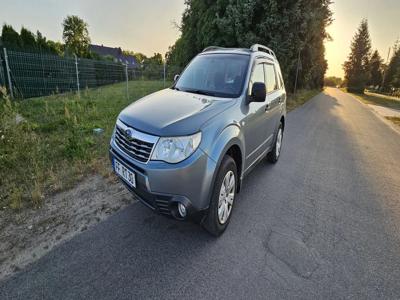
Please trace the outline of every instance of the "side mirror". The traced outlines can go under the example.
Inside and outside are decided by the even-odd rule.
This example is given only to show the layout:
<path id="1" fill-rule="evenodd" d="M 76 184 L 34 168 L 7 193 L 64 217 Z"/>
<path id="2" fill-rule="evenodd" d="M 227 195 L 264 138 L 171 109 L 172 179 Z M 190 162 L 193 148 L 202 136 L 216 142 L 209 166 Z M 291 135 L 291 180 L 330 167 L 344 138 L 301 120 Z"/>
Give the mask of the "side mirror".
<path id="1" fill-rule="evenodd" d="M 174 76 L 174 82 L 177 82 L 180 76 L 181 75 L 177 74 Z"/>
<path id="2" fill-rule="evenodd" d="M 264 102 L 266 98 L 266 88 L 265 83 L 259 82 L 255 82 L 252 87 L 251 94 L 250 102 Z"/>

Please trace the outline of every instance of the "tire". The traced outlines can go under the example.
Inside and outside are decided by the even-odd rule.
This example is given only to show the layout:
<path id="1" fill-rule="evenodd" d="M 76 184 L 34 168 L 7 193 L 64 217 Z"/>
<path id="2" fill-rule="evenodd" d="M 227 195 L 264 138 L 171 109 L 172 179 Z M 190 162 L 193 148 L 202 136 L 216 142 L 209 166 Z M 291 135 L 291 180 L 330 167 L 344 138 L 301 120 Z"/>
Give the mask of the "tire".
<path id="1" fill-rule="evenodd" d="M 268 153 L 267 158 L 268 161 L 275 164 L 279 159 L 281 152 L 283 137 L 283 128 L 282 123 L 280 123 L 274 141 L 274 145 L 272 150 Z"/>
<path id="2" fill-rule="evenodd" d="M 210 206 L 202 224 L 205 229 L 211 234 L 217 237 L 223 233 L 228 226 L 232 213 L 234 202 L 236 195 L 238 181 L 237 168 L 235 161 L 231 156 L 225 154 L 217 175 L 213 189 L 213 191 L 210 202 Z M 228 183 L 229 193 L 225 198 L 223 193 Z M 225 209 L 226 215 L 221 214 Z M 232 181 L 231 176 L 234 176 Z M 233 181 L 233 187 L 231 186 Z"/>

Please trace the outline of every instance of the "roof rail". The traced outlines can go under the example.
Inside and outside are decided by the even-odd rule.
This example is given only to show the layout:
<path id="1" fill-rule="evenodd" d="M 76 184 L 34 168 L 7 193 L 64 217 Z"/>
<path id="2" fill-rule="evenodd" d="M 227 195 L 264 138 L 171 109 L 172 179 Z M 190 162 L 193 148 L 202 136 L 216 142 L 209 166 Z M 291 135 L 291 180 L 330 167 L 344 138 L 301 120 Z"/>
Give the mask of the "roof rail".
<path id="1" fill-rule="evenodd" d="M 269 48 L 265 46 L 259 44 L 255 44 L 250 47 L 250 50 L 254 52 L 258 51 L 262 51 L 267 53 L 271 55 L 276 58 L 276 56 L 274 52 Z"/>
<path id="2" fill-rule="evenodd" d="M 205 52 L 214 50 L 218 50 L 227 49 L 227 48 L 216 46 L 208 46 L 210 47 L 206 47 L 205 50 L 204 48 L 202 52 Z"/>

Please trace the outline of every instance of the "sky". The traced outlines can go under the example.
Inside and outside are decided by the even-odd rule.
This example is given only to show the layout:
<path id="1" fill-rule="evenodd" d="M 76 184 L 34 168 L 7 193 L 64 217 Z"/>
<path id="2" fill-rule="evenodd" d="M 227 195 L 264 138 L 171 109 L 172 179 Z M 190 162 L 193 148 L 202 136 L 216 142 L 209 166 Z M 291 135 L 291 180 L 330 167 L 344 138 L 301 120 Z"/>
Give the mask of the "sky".
<path id="1" fill-rule="evenodd" d="M 336 0 L 332 5 L 334 22 L 327 29 L 334 41 L 325 43 L 326 49 L 326 57 L 328 61 L 328 68 L 326 76 L 334 76 L 343 77 L 344 73 L 342 67 L 343 62 L 346 60 L 350 50 L 351 41 L 362 19 L 367 17 L 369 25 L 369 30 L 372 42 L 372 50 L 377 49 L 386 62 L 389 47 L 393 46 L 396 40 L 400 38 L 400 0 Z"/>
<path id="2" fill-rule="evenodd" d="M 70 0 L 66 1 L 48 0 L 16 0 L 10 1 L 0 0 L 0 23 L 10 23 L 18 32 L 22 25 L 33 31 L 39 30 L 49 39 L 61 41 L 62 37 L 62 28 L 61 24 L 65 16 L 73 14 L 80 16 L 89 24 L 89 31 L 92 43 L 115 47 L 151 55 L 156 52 L 164 54 L 179 36 L 179 31 L 174 24 L 180 22 L 182 13 L 185 7 L 184 0 L 153 0 L 149 1 L 131 0 L 115 0 L 111 1 L 91 0 Z M 363 17 L 368 19 L 373 49 L 377 49 L 386 61 L 388 50 L 400 36 L 400 0 L 337 0 L 332 5 L 334 23 L 327 28 L 334 41 L 326 42 L 326 57 L 328 61 L 328 67 L 327 76 L 336 76 L 343 77 L 342 65 L 348 55 L 352 38 Z"/>
<path id="3" fill-rule="evenodd" d="M 77 15 L 85 20 L 89 25 L 89 33 L 92 43 L 115 47 L 120 47 L 125 50 L 130 50 L 148 55 L 152 55 L 156 52 L 164 54 L 179 36 L 179 31 L 173 23 L 180 22 L 182 13 L 185 7 L 184 0 L 69 0 L 0 0 L 0 24 L 6 23 L 12 25 L 18 32 L 22 25 L 32 31 L 39 30 L 46 38 L 57 41 L 62 41 L 62 21 L 68 15 Z"/>

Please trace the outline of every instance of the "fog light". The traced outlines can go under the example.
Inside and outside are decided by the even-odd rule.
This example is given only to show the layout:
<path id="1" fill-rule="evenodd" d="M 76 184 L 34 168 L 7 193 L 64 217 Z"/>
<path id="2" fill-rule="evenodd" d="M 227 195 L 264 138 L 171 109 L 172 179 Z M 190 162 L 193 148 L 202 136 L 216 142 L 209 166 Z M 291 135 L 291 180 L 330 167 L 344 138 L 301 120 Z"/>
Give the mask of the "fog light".
<path id="1" fill-rule="evenodd" d="M 186 208 L 183 204 L 179 203 L 178 204 L 178 211 L 181 217 L 184 218 L 186 217 L 187 212 Z"/>

